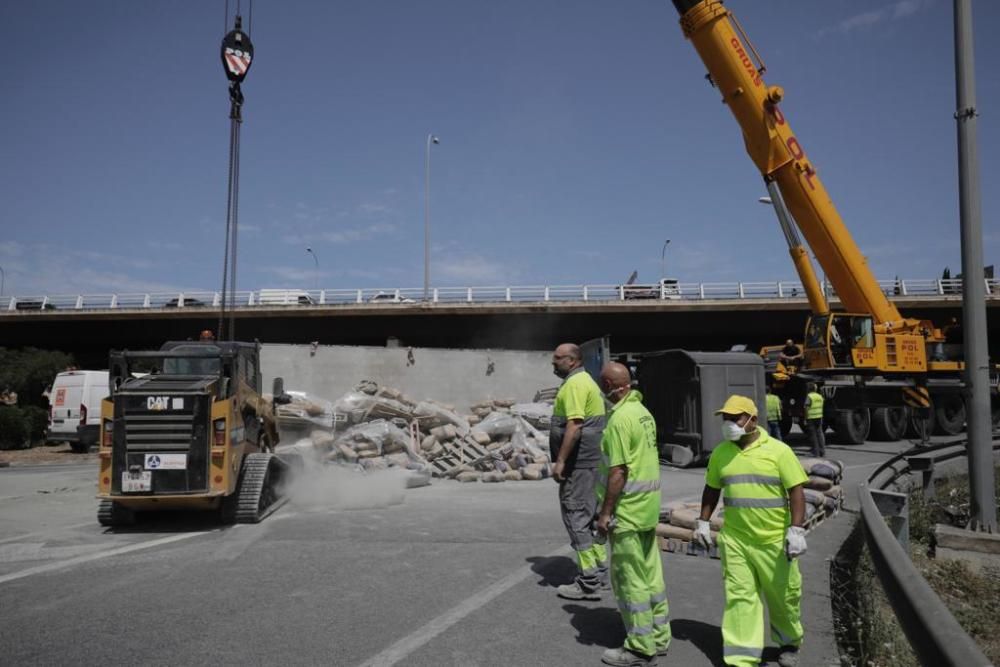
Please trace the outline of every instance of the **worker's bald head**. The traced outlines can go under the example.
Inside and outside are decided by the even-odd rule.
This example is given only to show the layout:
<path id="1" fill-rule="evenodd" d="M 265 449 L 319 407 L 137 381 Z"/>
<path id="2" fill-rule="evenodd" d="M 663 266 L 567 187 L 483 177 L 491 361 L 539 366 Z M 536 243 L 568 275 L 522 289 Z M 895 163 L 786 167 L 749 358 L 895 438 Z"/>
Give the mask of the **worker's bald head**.
<path id="1" fill-rule="evenodd" d="M 601 382 L 601 386 L 606 396 L 611 400 L 616 402 L 624 396 L 631 387 L 631 375 L 628 368 L 622 364 L 615 362 L 609 362 L 602 367 L 600 378 Z"/>
<path id="2" fill-rule="evenodd" d="M 577 360 L 577 361 L 582 360 L 582 354 L 579 346 L 572 343 L 564 343 L 557 346 L 557 347 L 554 353 L 555 356 L 565 356 Z"/>
<path id="3" fill-rule="evenodd" d="M 582 354 L 578 345 L 571 343 L 563 343 L 556 348 L 553 354 L 552 361 L 553 371 L 558 377 L 565 378 L 574 370 L 582 365 Z"/>

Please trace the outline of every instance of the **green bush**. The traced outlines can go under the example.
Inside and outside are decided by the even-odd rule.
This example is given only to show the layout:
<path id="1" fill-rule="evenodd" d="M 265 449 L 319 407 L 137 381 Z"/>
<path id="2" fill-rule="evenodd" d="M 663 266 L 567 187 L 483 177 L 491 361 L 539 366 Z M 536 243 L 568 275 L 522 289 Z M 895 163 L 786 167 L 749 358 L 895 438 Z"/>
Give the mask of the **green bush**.
<path id="1" fill-rule="evenodd" d="M 17 392 L 19 407 L 34 405 L 46 408 L 46 401 L 42 394 L 52 383 L 56 375 L 74 364 L 73 357 L 60 351 L 39 350 L 35 348 L 13 349 L 0 347 L 0 389 L 8 388 Z"/>
<path id="2" fill-rule="evenodd" d="M 12 406 L 0 406 L 0 449 L 17 449 L 24 448 L 29 442 L 29 424 L 22 410 Z"/>
<path id="3" fill-rule="evenodd" d="M 48 426 L 49 414 L 45 409 L 32 405 L 21 408 L 28 430 L 30 441 L 34 443 L 44 440 Z"/>

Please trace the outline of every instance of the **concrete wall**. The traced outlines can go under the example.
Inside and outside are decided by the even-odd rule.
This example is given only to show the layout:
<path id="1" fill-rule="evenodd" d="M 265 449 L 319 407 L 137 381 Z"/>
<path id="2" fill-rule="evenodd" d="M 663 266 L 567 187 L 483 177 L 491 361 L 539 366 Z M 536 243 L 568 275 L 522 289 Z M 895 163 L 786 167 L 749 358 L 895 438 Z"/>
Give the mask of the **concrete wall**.
<path id="1" fill-rule="evenodd" d="M 313 356 L 310 345 L 263 344 L 261 361 L 265 391 L 269 391 L 275 376 L 283 376 L 286 390 L 306 391 L 333 401 L 352 389 L 359 381 L 369 379 L 381 384 L 399 389 L 414 399 L 432 398 L 464 410 L 471 404 L 490 398 L 511 398 L 521 401 L 530 401 L 538 389 L 557 386 L 560 381 L 552 372 L 551 352 L 418 348 L 397 348 L 350 346 L 318 346 Z"/>

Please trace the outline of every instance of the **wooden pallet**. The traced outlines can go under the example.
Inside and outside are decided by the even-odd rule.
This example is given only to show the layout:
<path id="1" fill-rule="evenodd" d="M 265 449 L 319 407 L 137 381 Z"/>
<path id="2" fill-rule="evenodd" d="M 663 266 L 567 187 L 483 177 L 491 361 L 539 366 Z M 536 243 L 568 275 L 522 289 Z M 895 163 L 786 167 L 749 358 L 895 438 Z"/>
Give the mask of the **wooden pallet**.
<path id="1" fill-rule="evenodd" d="M 430 462 L 433 475 L 437 477 L 447 477 L 454 469 L 464 465 L 474 466 L 492 457 L 493 453 L 469 437 L 457 439 L 452 443 L 440 443 L 449 451 L 445 454 L 437 457 Z"/>

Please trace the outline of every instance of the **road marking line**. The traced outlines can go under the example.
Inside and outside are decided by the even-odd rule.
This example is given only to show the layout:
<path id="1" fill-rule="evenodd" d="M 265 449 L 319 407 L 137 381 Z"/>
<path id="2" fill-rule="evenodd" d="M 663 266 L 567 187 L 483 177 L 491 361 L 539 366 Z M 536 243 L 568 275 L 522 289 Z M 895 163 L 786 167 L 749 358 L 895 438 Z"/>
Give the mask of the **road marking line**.
<path id="1" fill-rule="evenodd" d="M 90 521 L 82 523 L 76 524 L 68 526 L 60 527 L 45 531 L 39 531 L 32 533 L 23 534 L 0 539 L 0 544 L 2 544 L 19 540 L 24 540 L 40 536 L 55 534 L 63 531 L 67 531 L 86 526 L 96 525 L 96 521 Z"/>
<path id="2" fill-rule="evenodd" d="M 514 572 L 463 601 L 425 624 L 412 633 L 363 663 L 358 667 L 388 667 L 397 663 L 441 633 L 460 621 L 492 600 L 535 573 L 531 566 L 527 566 Z M 571 553 L 571 547 L 565 546 L 543 557 L 547 559 Z"/>
<path id="3" fill-rule="evenodd" d="M 169 536 L 145 542 L 125 546 L 105 551 L 78 557 L 55 563 L 39 566 L 0 576 L 0 584 L 38 574 L 66 568 L 95 560 L 149 548 L 207 534 L 212 531 L 200 531 L 202 532 L 187 533 Z"/>

